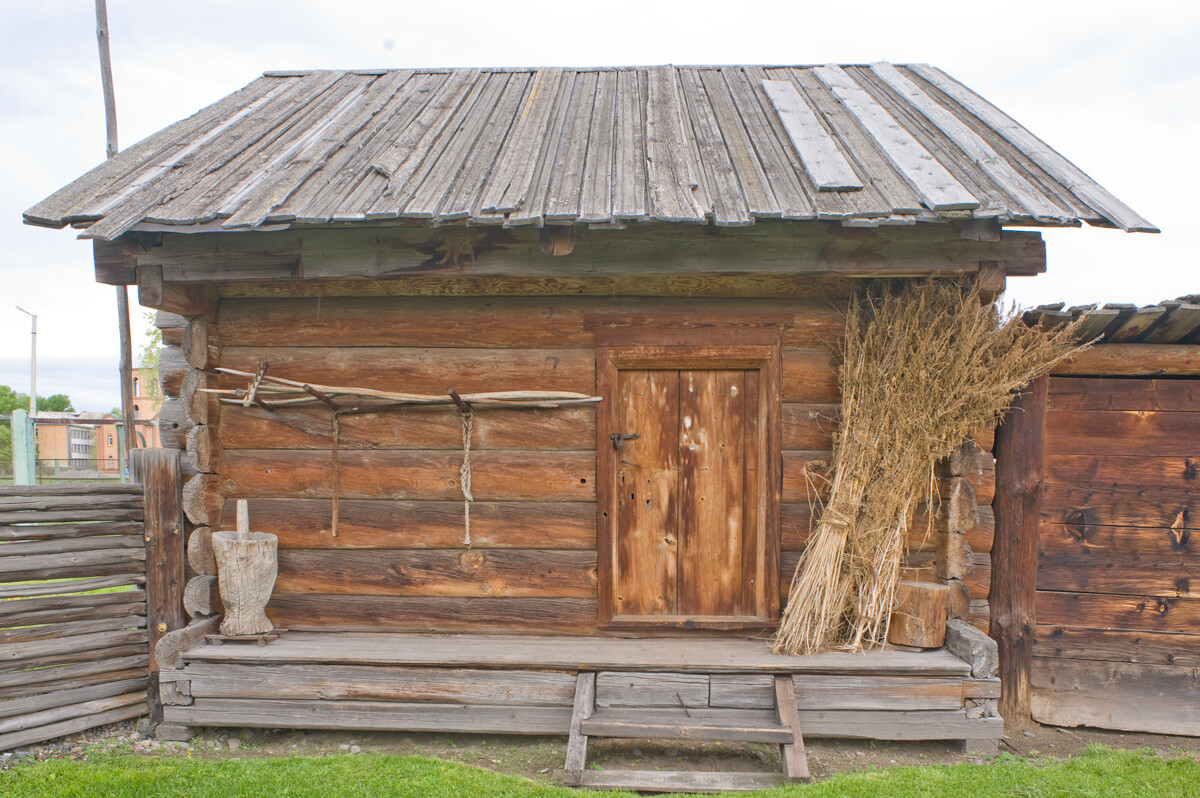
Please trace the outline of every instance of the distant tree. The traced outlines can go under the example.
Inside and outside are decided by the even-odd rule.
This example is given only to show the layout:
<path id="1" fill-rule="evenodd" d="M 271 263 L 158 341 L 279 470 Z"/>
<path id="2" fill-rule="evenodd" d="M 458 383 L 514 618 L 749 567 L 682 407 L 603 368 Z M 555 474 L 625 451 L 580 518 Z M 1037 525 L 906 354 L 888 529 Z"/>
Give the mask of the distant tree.
<path id="1" fill-rule="evenodd" d="M 148 383 L 145 387 L 145 394 L 153 399 L 155 409 L 160 406 L 162 400 L 159 383 L 159 369 L 162 346 L 162 332 L 156 323 L 156 314 L 152 312 L 143 313 L 144 321 L 149 325 L 145 343 L 140 350 L 139 361 L 139 367 L 150 371 Z"/>
<path id="2" fill-rule="evenodd" d="M 37 407 L 38 411 L 68 412 L 74 412 L 74 408 L 71 401 L 67 395 L 59 393 L 48 397 L 39 397 L 37 401 Z"/>
<path id="3" fill-rule="evenodd" d="M 12 468 L 12 457 L 13 453 L 12 444 L 12 436 L 10 422 L 6 422 L 0 421 L 0 473 L 10 473 Z"/>
<path id="4" fill-rule="evenodd" d="M 0 385 L 0 414 L 11 414 L 14 409 L 28 409 L 29 403 L 29 395 L 15 391 L 8 386 Z M 48 412 L 74 412 L 73 404 L 66 394 L 56 394 L 49 397 L 37 397 L 37 410 Z"/>
<path id="5" fill-rule="evenodd" d="M 27 409 L 29 404 L 28 395 L 23 394 L 15 391 L 10 387 L 5 385 L 0 385 L 0 414 L 11 414 L 14 409 Z"/>

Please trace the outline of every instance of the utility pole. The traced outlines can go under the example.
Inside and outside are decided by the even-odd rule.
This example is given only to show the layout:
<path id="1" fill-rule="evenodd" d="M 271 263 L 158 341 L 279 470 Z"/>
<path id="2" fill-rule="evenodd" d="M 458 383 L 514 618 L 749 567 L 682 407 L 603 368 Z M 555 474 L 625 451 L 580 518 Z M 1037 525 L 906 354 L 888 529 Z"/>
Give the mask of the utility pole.
<path id="1" fill-rule="evenodd" d="M 134 445 L 134 416 L 132 390 L 132 348 L 130 328 L 128 291 L 125 285 L 116 286 L 121 353 L 119 366 L 121 386 L 122 414 L 124 422 L 121 426 L 122 450 L 126 465 L 130 462 L 129 452 Z M 112 158 L 118 153 L 118 143 L 115 98 L 111 65 L 106 0 L 95 0 L 97 36 L 106 119 L 106 158 Z M 126 480 L 124 467 L 120 478 Z"/>
<path id="2" fill-rule="evenodd" d="M 17 310 L 31 316 L 31 378 L 30 401 L 29 414 L 32 419 L 36 414 L 36 367 L 37 341 L 36 337 L 37 333 L 37 315 L 19 306 L 15 306 Z"/>

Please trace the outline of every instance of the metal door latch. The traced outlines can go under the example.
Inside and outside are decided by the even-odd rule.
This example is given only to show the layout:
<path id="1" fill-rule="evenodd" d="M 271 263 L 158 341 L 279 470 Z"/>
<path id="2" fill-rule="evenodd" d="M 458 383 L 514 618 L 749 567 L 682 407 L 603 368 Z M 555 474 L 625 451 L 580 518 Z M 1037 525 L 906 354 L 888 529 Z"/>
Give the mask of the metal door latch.
<path id="1" fill-rule="evenodd" d="M 614 449 L 619 450 L 624 450 L 624 442 L 628 440 L 633 440 L 638 438 L 641 436 L 636 433 L 632 434 L 612 433 L 610 436 Z"/>

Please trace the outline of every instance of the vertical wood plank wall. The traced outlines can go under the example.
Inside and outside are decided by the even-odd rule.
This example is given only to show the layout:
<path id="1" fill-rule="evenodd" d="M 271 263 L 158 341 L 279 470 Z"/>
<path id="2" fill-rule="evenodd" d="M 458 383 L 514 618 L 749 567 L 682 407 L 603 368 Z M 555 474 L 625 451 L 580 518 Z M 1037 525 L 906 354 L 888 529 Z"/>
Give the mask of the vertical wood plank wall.
<path id="1" fill-rule="evenodd" d="M 272 412 L 218 404 L 197 390 L 207 385 L 245 388 L 246 381 L 204 373 L 215 364 L 250 372 L 265 358 L 271 374 L 312 382 L 428 393 L 523 389 L 595 391 L 595 340 L 583 317 L 597 313 L 669 315 L 674 322 L 709 324 L 765 313 L 793 319 L 782 331 L 782 480 L 780 588 L 786 593 L 813 520 L 811 500 L 821 481 L 809 479 L 829 462 L 839 394 L 831 353 L 838 345 L 843 323 L 834 301 L 727 299 L 347 297 L 222 300 L 216 321 L 160 319 L 165 341 L 163 376 L 164 391 L 175 399 L 163 409 L 163 444 L 187 449 L 191 475 L 183 493 L 189 521 L 188 563 L 193 574 L 184 602 L 192 615 L 220 611 L 209 537 L 214 526 L 232 527 L 235 498 L 249 498 L 253 528 L 280 536 L 280 572 L 269 613 L 284 627 L 411 631 L 520 630 L 588 634 L 596 632 L 595 409 L 478 411 L 472 447 L 474 502 L 471 515 L 472 548 L 465 548 L 459 473 L 463 433 L 458 412 L 445 408 L 342 418 L 340 438 L 340 535 L 331 537 L 331 426 L 326 408 Z M 912 534 L 912 565 L 933 565 L 938 545 L 919 518 Z M 984 504 L 990 501 L 994 472 L 974 475 Z M 990 542 L 990 512 L 975 532 Z M 976 582 L 965 588 L 977 602 L 987 598 Z"/>
<path id="2" fill-rule="evenodd" d="M 1197 534 L 1200 528 L 1200 380 L 1054 377 L 1050 380 L 1045 441 L 1045 479 L 1037 551 L 1036 635 L 1032 665 L 1032 717 L 1042 722 L 1177 734 L 1200 734 L 1200 585 Z"/>

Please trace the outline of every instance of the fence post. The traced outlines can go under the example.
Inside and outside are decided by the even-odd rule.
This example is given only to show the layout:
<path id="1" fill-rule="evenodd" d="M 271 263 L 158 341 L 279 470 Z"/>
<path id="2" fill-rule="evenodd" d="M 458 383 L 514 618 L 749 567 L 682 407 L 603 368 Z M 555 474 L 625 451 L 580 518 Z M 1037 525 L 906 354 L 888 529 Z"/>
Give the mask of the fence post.
<path id="1" fill-rule="evenodd" d="M 145 522 L 147 618 L 150 635 L 150 675 L 149 690 L 152 719 L 157 723 L 162 719 L 162 707 L 159 699 L 158 682 L 159 665 L 154 656 L 155 646 L 165 633 L 183 628 L 186 624 L 183 603 L 185 550 L 180 451 L 165 449 L 135 449 L 131 454 L 131 477 L 143 486 Z"/>
<path id="2" fill-rule="evenodd" d="M 37 485 L 36 474 L 36 436 L 33 423 L 28 415 L 28 411 L 21 409 L 14 409 L 11 416 L 11 424 L 13 451 L 14 485 Z"/>

